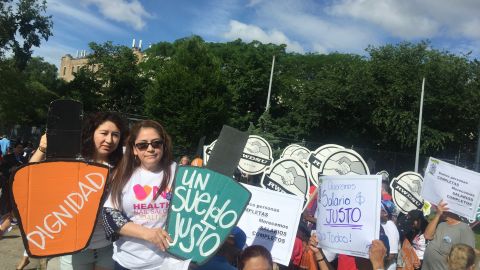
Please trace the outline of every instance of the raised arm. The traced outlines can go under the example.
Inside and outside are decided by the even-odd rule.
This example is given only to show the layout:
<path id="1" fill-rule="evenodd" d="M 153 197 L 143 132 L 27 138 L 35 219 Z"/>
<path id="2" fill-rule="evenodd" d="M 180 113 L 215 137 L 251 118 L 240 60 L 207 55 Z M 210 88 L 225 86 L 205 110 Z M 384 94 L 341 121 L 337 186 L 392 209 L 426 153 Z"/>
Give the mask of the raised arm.
<path id="1" fill-rule="evenodd" d="M 35 151 L 31 158 L 30 158 L 29 162 L 39 162 L 44 160 L 46 156 L 47 144 L 47 139 L 46 134 L 43 134 L 40 140 L 39 146 Z"/>
<path id="2" fill-rule="evenodd" d="M 437 210 L 434 218 L 430 221 L 425 230 L 424 235 L 425 239 L 428 240 L 432 240 L 435 234 L 436 229 L 439 222 L 443 213 L 444 212 L 449 210 L 448 206 L 447 208 L 447 203 L 442 200 L 438 203 L 437 208 Z"/>

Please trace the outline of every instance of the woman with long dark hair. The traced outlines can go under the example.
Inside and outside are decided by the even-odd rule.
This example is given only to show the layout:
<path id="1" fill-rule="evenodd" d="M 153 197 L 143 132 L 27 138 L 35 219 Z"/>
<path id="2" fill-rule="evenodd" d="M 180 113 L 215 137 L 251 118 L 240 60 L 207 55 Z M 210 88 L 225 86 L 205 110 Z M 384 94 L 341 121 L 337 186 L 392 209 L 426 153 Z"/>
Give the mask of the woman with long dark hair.
<path id="1" fill-rule="evenodd" d="M 114 251 L 113 258 L 115 262 L 115 269 L 187 269 L 189 263 L 175 258 L 165 252 L 172 240 L 168 234 L 163 228 L 166 222 L 169 204 L 171 197 L 173 177 L 176 167 L 172 154 L 172 145 L 170 137 L 162 126 L 157 122 L 149 120 L 138 122 L 132 129 L 126 144 L 125 154 L 114 172 L 109 196 L 104 205 L 104 212 L 103 216 L 107 235 L 114 243 Z"/>
<path id="2" fill-rule="evenodd" d="M 113 169 L 120 160 L 123 154 L 122 148 L 124 139 L 128 132 L 126 123 L 122 117 L 115 113 L 109 112 L 100 112 L 89 115 L 85 120 L 82 130 L 82 147 L 81 149 L 82 159 L 106 165 Z M 101 216 L 99 216 L 95 225 L 93 234 L 88 247 L 80 252 L 70 255 L 65 255 L 60 257 L 60 266 L 61 270 L 80 269 L 104 270 L 113 269 L 114 264 L 112 258 L 113 250 L 112 243 L 106 237 Z M 47 142 L 46 135 L 43 135 L 38 148 L 33 155 L 29 162 L 38 162 L 44 160 L 47 147 Z M 17 269 L 21 269 L 28 264 L 28 258 L 25 253 L 22 260 L 18 265 Z"/>

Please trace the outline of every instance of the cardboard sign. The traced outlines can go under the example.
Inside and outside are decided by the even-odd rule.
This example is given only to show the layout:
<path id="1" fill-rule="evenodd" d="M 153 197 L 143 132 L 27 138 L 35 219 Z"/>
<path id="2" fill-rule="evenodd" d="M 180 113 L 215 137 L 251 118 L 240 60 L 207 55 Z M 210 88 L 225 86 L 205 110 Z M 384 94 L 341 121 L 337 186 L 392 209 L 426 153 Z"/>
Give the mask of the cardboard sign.
<path id="1" fill-rule="evenodd" d="M 480 173 L 465 169 L 434 158 L 430 157 L 428 165 L 425 173 L 423 189 L 421 194 L 424 199 L 436 204 L 442 199 L 448 204 L 449 211 L 466 218 L 472 220 L 476 218 L 477 211 L 480 201 Z"/>
<path id="2" fill-rule="evenodd" d="M 321 168 L 321 174 L 326 175 L 366 175 L 370 174 L 369 169 L 366 163 L 362 157 L 355 151 L 350 149 L 344 149 L 336 151 L 327 157 Z"/>
<path id="3" fill-rule="evenodd" d="M 379 238 L 380 224 L 381 194 L 381 176 L 373 175 L 366 176 L 321 176 L 322 183 L 321 189 L 318 195 L 317 222 L 317 235 L 320 247 L 325 248 L 337 253 L 368 258 L 368 251 L 372 241 Z"/>
<path id="4" fill-rule="evenodd" d="M 40 257 L 55 256 L 77 252 L 85 248 L 88 244 L 95 225 L 108 174 L 108 167 L 97 164 L 91 164 L 81 161 L 58 161 L 52 162 L 47 161 L 39 163 L 31 163 L 18 169 L 13 175 L 12 192 L 14 210 L 19 220 L 20 228 L 25 248 L 30 257 Z"/>
<path id="5" fill-rule="evenodd" d="M 292 152 L 296 149 L 302 147 L 302 146 L 295 144 L 290 144 L 292 145 L 287 146 L 282 152 L 280 156 L 280 158 L 288 158 L 290 157 Z"/>
<path id="6" fill-rule="evenodd" d="M 318 148 L 313 152 L 310 155 L 308 161 L 310 165 L 309 164 L 310 178 L 314 180 L 310 181 L 317 186 L 318 186 L 319 175 L 321 172 L 321 168 L 322 164 L 326 161 L 327 157 L 338 150 L 345 149 L 342 146 L 334 144 L 327 144 Z"/>
<path id="7" fill-rule="evenodd" d="M 299 161 L 292 159 L 285 159 L 283 158 L 278 160 L 270 167 L 267 170 L 263 176 L 261 182 L 261 187 L 279 192 L 296 195 L 303 199 L 305 206 L 307 202 L 310 186 L 306 171 Z"/>
<path id="8" fill-rule="evenodd" d="M 290 158 L 295 159 L 301 162 L 304 166 L 307 171 L 309 170 L 309 165 L 310 165 L 308 161 L 310 154 L 310 150 L 304 147 L 298 147 L 291 152 Z"/>
<path id="9" fill-rule="evenodd" d="M 222 244 L 229 234 L 232 227 L 236 225 L 251 196 L 248 190 L 231 178 L 206 168 L 183 166 L 178 168 L 174 182 L 174 190 L 167 221 L 167 230 L 173 240 L 168 252 L 183 259 L 190 259 L 196 263 L 201 264 L 210 258 Z"/>
<path id="10" fill-rule="evenodd" d="M 254 175 L 263 173 L 266 168 L 271 165 L 273 161 L 272 150 L 268 142 L 263 138 L 259 136 L 254 135 L 250 135 L 244 149 L 242 156 L 238 165 L 238 168 L 240 171 L 249 175 Z"/>
<path id="11" fill-rule="evenodd" d="M 299 197 L 292 195 L 277 192 L 248 185 L 243 185 L 250 191 L 252 195 L 251 199 L 245 211 L 239 221 L 238 225 L 247 235 L 246 245 L 261 245 L 267 248 L 272 254 L 273 261 L 283 265 L 288 266 L 292 252 L 303 205 L 303 200 Z"/>
<path id="12" fill-rule="evenodd" d="M 412 210 L 418 209 L 422 208 L 424 203 L 421 194 L 423 182 L 423 178 L 420 174 L 413 172 L 404 172 L 397 177 L 393 179 L 390 185 L 392 192 L 393 201 L 400 211 L 405 214 Z"/>
<path id="13" fill-rule="evenodd" d="M 203 154 L 204 160 L 204 165 L 206 166 L 208 163 L 208 161 L 212 152 L 214 147 L 217 140 L 214 140 L 212 143 L 204 148 L 204 156 Z"/>
<path id="14" fill-rule="evenodd" d="M 75 158 L 81 156 L 81 142 L 82 120 L 83 116 L 82 111 L 83 106 L 80 102 L 72 100 L 56 100 L 50 103 L 47 122 L 47 135 L 48 147 L 46 155 L 47 160 L 54 158 L 58 159 L 59 158 L 65 159 L 66 158 Z"/>

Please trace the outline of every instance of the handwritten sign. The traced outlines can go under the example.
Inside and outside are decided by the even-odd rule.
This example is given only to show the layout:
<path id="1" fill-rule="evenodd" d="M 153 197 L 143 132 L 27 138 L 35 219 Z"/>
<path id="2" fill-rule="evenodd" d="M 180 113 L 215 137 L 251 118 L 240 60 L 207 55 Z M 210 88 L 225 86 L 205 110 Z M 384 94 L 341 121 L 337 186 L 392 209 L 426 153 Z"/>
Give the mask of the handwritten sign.
<path id="1" fill-rule="evenodd" d="M 214 254 L 228 236 L 232 227 L 236 225 L 249 200 L 251 195 L 249 191 L 231 178 L 206 168 L 183 166 L 178 168 L 174 182 L 174 191 L 168 215 L 167 230 L 174 240 L 167 252 L 184 259 L 190 259 L 196 263 L 201 264 Z"/>
<path id="2" fill-rule="evenodd" d="M 77 252 L 85 248 L 88 244 L 94 228 L 108 173 L 108 167 L 100 164 L 91 164 L 81 161 L 46 161 L 39 163 L 31 163 L 17 170 L 13 176 L 12 192 L 14 203 L 14 210 L 19 219 L 21 232 L 25 247 L 29 255 L 33 257 L 42 257 L 59 255 Z"/>
<path id="3" fill-rule="evenodd" d="M 250 191 L 252 195 L 251 199 L 245 211 L 239 221 L 238 226 L 247 234 L 247 245 L 261 245 L 267 248 L 271 253 L 274 261 L 283 265 L 288 266 L 292 252 L 295 239 L 303 205 L 302 198 L 292 195 L 277 192 L 249 185 L 243 185 Z"/>
<path id="4" fill-rule="evenodd" d="M 368 258 L 368 250 L 372 240 L 379 238 L 380 224 L 381 180 L 381 176 L 375 175 L 369 175 L 365 176 L 325 176 L 321 177 L 322 183 L 318 198 L 317 219 L 317 236 L 319 240 L 319 245 L 323 248 L 327 248 L 337 253 Z"/>
<path id="5" fill-rule="evenodd" d="M 426 172 L 425 173 L 422 194 L 424 199 L 436 204 L 442 199 L 448 203 L 449 211 L 469 219 L 475 219 L 480 200 L 480 173 L 465 169 L 434 158 L 430 157 Z"/>

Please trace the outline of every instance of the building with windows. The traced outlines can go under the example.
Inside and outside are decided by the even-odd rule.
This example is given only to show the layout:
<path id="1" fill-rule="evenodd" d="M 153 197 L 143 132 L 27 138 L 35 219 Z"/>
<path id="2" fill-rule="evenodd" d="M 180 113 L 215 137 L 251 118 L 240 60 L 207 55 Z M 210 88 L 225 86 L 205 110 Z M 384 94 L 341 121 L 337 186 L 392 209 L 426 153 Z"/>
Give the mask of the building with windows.
<path id="1" fill-rule="evenodd" d="M 77 51 L 76 58 L 69 54 L 64 55 L 61 59 L 61 62 L 59 72 L 59 77 L 64 80 L 68 82 L 72 81 L 75 77 L 75 73 L 79 71 L 84 66 L 88 65 L 88 59 L 86 49 L 79 52 Z M 141 50 L 142 40 L 139 41 L 138 48 L 135 43 L 135 39 L 133 39 L 132 45 L 132 49 L 133 53 L 137 56 L 138 62 L 140 62 L 144 59 L 145 55 Z M 95 73 L 99 68 L 98 64 L 88 67 Z"/>

